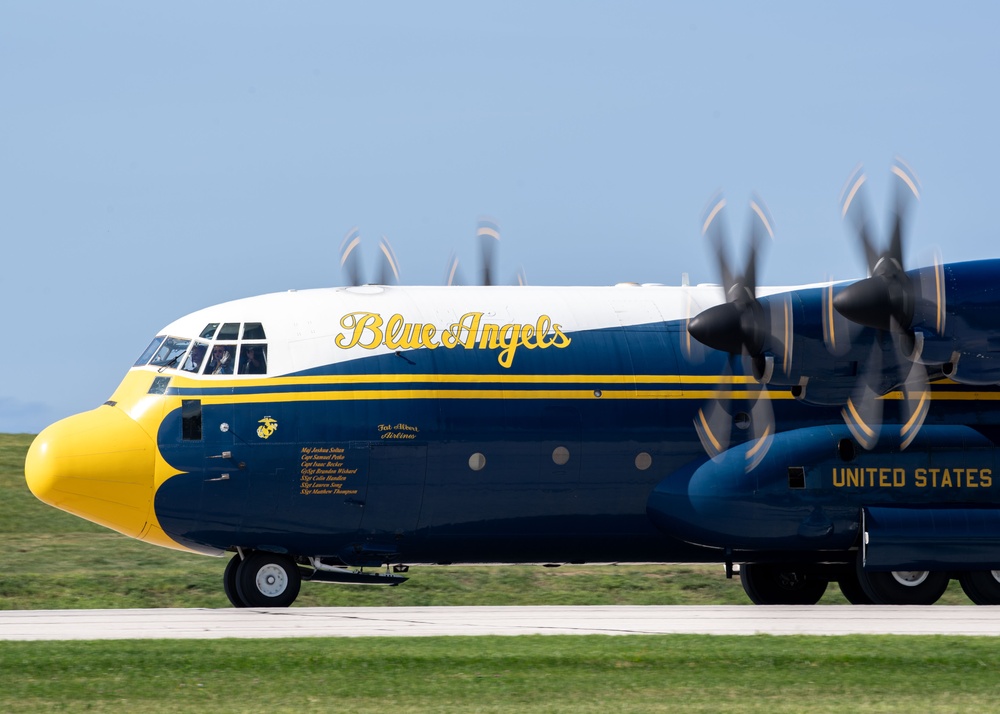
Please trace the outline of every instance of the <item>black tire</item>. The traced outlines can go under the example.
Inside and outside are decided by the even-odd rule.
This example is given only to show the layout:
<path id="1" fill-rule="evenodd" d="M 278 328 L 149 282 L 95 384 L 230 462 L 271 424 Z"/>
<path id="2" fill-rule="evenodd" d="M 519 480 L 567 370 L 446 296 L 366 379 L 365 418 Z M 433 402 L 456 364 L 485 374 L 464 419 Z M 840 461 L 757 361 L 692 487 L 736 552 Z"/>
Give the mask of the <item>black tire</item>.
<path id="1" fill-rule="evenodd" d="M 862 565 L 862 556 L 859 551 L 857 566 L 858 579 L 864 591 L 871 599 L 874 604 L 885 605 L 932 605 L 938 600 L 947 588 L 949 581 L 949 575 L 943 572 L 927 571 L 899 571 L 887 572 L 865 571 Z"/>
<path id="2" fill-rule="evenodd" d="M 241 598 L 238 591 L 237 582 L 237 571 L 242 559 L 239 554 L 235 554 L 227 564 L 223 576 L 223 582 L 225 594 L 233 606 L 239 608 L 244 608 L 248 606 Z"/>
<path id="3" fill-rule="evenodd" d="M 869 605 L 874 604 L 872 599 L 865 591 L 861 585 L 855 568 L 847 568 L 840 577 L 837 582 L 842 594 L 849 603 L 853 605 Z"/>
<path id="4" fill-rule="evenodd" d="M 963 590 L 972 602 L 978 605 L 1000 605 L 1000 571 L 995 570 L 977 571 L 964 572 L 959 575 L 959 582 Z"/>
<path id="5" fill-rule="evenodd" d="M 301 578 L 297 565 L 289 556 L 264 552 L 254 552 L 246 557 L 237 567 L 236 582 L 239 598 L 249 607 L 288 607 L 294 602 L 300 590 Z"/>
<path id="6" fill-rule="evenodd" d="M 780 565 L 752 563 L 740 565 L 740 577 L 744 590 L 752 602 L 759 605 L 814 605 L 821 599 L 828 585 L 828 581 L 792 567 Z"/>

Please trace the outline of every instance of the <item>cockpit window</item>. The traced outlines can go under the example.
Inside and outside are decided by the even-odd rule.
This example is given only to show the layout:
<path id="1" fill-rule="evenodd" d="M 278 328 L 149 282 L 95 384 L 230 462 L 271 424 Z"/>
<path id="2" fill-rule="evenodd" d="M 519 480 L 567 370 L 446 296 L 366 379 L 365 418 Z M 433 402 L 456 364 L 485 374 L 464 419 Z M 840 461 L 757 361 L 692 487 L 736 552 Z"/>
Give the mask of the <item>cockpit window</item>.
<path id="1" fill-rule="evenodd" d="M 189 339 L 170 337 L 166 337 L 160 346 L 157 350 L 149 363 L 151 366 L 172 367 L 176 367 L 180 359 L 186 351 L 190 343 Z"/>
<path id="2" fill-rule="evenodd" d="M 220 323 L 209 323 L 202 331 L 199 337 L 203 339 L 210 340 L 212 339 Z"/>
<path id="3" fill-rule="evenodd" d="M 156 336 L 133 366 L 148 365 L 165 369 L 178 369 L 192 374 L 221 375 L 244 374 L 248 375 L 267 374 L 268 346 L 262 322 L 238 323 L 216 323 L 208 323 L 195 340 L 180 337 L 160 335 Z"/>
<path id="4" fill-rule="evenodd" d="M 244 325 L 242 340 L 262 340 L 266 338 L 264 330 L 261 323 L 257 322 L 249 322 Z"/>
<path id="5" fill-rule="evenodd" d="M 236 362 L 235 353 L 237 347 L 233 344 L 215 344 L 212 348 L 204 373 L 212 375 L 226 375 L 234 373 L 234 366 Z"/>
<path id="6" fill-rule="evenodd" d="M 152 341 L 135 363 L 134 366 L 143 366 L 147 364 L 151 358 L 156 352 L 165 338 L 165 337 L 161 335 L 154 338 Z"/>
<path id="7" fill-rule="evenodd" d="M 222 340 L 237 340 L 239 336 L 240 323 L 224 323 L 218 333 L 215 339 Z"/>
<path id="8" fill-rule="evenodd" d="M 201 369 L 205 362 L 208 349 L 208 344 L 200 341 L 195 341 L 183 363 L 182 370 L 197 373 L 201 371 Z"/>
<path id="9" fill-rule="evenodd" d="M 266 374 L 267 370 L 267 344 L 244 344 L 241 348 L 239 368 L 239 374 Z"/>

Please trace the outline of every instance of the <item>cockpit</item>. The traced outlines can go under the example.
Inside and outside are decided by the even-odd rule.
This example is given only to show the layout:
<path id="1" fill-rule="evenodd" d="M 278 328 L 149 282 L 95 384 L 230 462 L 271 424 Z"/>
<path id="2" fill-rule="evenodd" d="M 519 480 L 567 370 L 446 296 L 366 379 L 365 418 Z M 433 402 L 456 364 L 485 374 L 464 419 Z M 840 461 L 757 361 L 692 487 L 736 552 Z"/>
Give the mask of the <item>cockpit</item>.
<path id="1" fill-rule="evenodd" d="M 194 374 L 213 375 L 258 375 L 267 373 L 267 344 L 264 328 L 260 322 L 209 323 L 195 339 L 166 335 L 157 335 L 135 363 L 134 367 L 151 366 L 164 370 L 177 370 Z"/>

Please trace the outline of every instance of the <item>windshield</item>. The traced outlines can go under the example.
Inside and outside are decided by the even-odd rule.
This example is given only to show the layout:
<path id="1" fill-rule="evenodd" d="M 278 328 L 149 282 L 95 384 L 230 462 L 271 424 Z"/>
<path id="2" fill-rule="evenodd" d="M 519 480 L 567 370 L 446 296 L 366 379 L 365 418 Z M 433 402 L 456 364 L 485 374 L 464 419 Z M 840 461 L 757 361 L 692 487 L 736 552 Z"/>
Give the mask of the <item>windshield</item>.
<path id="1" fill-rule="evenodd" d="M 190 344 L 190 340 L 184 338 L 166 337 L 159 348 L 155 353 L 149 363 L 152 366 L 170 367 L 175 366 Z"/>
<path id="2" fill-rule="evenodd" d="M 152 341 L 135 363 L 134 366 L 143 366 L 149 363 L 149 360 L 160 346 L 165 337 L 161 335 L 154 338 Z"/>
<path id="3" fill-rule="evenodd" d="M 242 323 L 208 323 L 197 339 L 163 335 L 156 336 L 135 363 L 135 367 L 151 366 L 166 369 L 176 369 L 194 374 L 213 375 L 262 375 L 268 373 L 268 346 L 263 325 L 258 322 Z"/>

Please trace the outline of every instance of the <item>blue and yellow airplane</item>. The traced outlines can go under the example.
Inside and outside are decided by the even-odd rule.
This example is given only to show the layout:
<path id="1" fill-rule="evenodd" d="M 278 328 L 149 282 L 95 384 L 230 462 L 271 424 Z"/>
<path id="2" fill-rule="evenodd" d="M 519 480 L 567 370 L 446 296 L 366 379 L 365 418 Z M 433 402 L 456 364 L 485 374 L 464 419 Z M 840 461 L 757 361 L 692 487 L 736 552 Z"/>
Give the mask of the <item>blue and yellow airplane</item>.
<path id="1" fill-rule="evenodd" d="M 236 607 L 289 606 L 303 581 L 399 583 L 410 563 L 724 562 L 755 603 L 815 603 L 834 581 L 852 603 L 933 604 L 953 577 L 978 604 L 1000 604 L 1000 479 L 996 445 L 1000 439 L 1000 261 L 990 260 L 903 270 L 902 243 L 909 202 L 919 189 L 903 164 L 897 165 L 898 203 L 886 247 L 878 248 L 863 200 L 864 175 L 850 180 L 842 207 L 866 251 L 869 277 L 853 282 L 770 289 L 756 286 L 756 248 L 769 238 L 770 219 L 760 202 L 751 203 L 751 258 L 739 273 L 720 257 L 721 286 L 507 287 L 413 287 L 362 285 L 271 294 L 220 304 L 183 317 L 159 331 L 106 404 L 45 428 L 30 447 L 24 472 L 31 491 L 46 503 L 149 543 L 216 556 L 232 553 L 222 581 Z M 723 200 L 709 207 L 702 228 L 721 255 Z"/>

